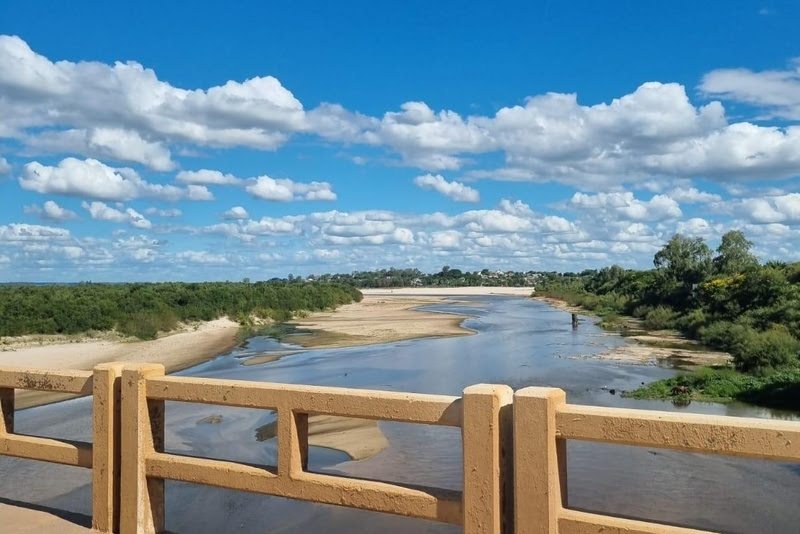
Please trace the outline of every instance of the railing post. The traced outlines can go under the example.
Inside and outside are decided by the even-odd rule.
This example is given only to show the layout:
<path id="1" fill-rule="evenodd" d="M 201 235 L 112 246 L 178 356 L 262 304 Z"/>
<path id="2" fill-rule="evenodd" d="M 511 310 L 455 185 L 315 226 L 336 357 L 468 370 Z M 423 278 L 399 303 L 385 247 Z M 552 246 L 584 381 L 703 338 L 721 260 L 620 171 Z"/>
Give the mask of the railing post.
<path id="1" fill-rule="evenodd" d="M 514 497 L 516 534 L 556 534 L 558 530 L 558 518 L 561 508 L 566 505 L 566 442 L 556 437 L 556 412 L 559 406 L 565 404 L 566 398 L 563 390 L 552 388 L 529 387 L 518 391 L 514 394 L 513 415 L 514 441 Z"/>
<path id="2" fill-rule="evenodd" d="M 0 435 L 13 433 L 14 429 L 15 394 L 14 388 L 0 388 Z"/>
<path id="3" fill-rule="evenodd" d="M 278 453 L 278 475 L 293 478 L 300 474 L 307 468 L 308 458 L 308 414 L 302 413 L 294 413 L 290 406 L 278 407 L 278 431 L 277 435 Z"/>
<path id="4" fill-rule="evenodd" d="M 463 392 L 463 418 L 462 431 L 463 453 L 463 534 L 499 534 L 503 532 L 505 521 L 505 512 L 504 449 L 510 446 L 505 439 L 509 435 L 505 427 L 508 420 L 507 413 L 512 402 L 513 392 L 508 386 L 481 384 L 466 388 Z"/>
<path id="5" fill-rule="evenodd" d="M 164 532 L 164 481 L 160 479 L 149 479 L 146 475 L 146 456 L 153 452 L 163 452 L 164 444 L 164 401 L 147 401 L 146 384 L 147 378 L 164 375 L 164 365 L 147 364 L 123 368 L 121 394 L 122 404 L 121 467 L 121 496 L 120 529 L 122 534 L 151 534 Z"/>
<path id="6" fill-rule="evenodd" d="M 107 363 L 96 366 L 93 373 L 93 410 L 92 483 L 92 529 L 106 533 L 119 532 L 120 474 L 120 380 L 123 363 Z"/>

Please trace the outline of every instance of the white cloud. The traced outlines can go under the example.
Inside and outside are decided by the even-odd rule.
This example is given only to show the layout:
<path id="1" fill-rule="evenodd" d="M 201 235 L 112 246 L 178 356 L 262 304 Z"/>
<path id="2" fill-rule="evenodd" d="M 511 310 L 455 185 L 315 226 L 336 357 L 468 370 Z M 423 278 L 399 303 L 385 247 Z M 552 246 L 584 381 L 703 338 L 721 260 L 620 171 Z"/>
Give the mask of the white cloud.
<path id="1" fill-rule="evenodd" d="M 431 235 L 431 239 L 430 244 L 435 248 L 460 248 L 463 235 L 459 232 L 454 230 L 446 230 L 448 231 L 433 232 Z"/>
<path id="2" fill-rule="evenodd" d="M 223 213 L 223 218 L 228 219 L 245 219 L 249 218 L 249 215 L 245 208 L 241 206 L 236 206 L 228 210 Z"/>
<path id="3" fill-rule="evenodd" d="M 166 209 L 161 209 L 153 207 L 149 207 L 145 210 L 145 214 L 149 215 L 153 215 L 161 217 L 170 218 L 180 217 L 182 215 L 182 211 L 176 208 Z"/>
<path id="4" fill-rule="evenodd" d="M 70 238 L 70 233 L 68 230 L 61 228 L 37 225 L 12 223 L 8 225 L 0 225 L 0 243 L 17 243 L 47 241 L 62 241 Z"/>
<path id="5" fill-rule="evenodd" d="M 415 178 L 414 183 L 422 189 L 433 190 L 457 202 L 463 202 L 476 203 L 481 199 L 478 191 L 457 181 L 448 182 L 443 176 L 427 174 Z"/>
<path id="6" fill-rule="evenodd" d="M 11 167 L 7 160 L 5 158 L 1 157 L 0 158 L 0 175 L 7 174 L 11 172 Z"/>
<path id="7" fill-rule="evenodd" d="M 48 166 L 35 162 L 26 164 L 18 183 L 22 188 L 44 194 L 61 194 L 105 200 L 125 201 L 141 197 L 147 197 L 173 201 L 186 198 L 192 200 L 209 200 L 213 198 L 208 190 L 201 186 L 189 186 L 185 189 L 169 185 L 156 184 L 145 181 L 133 169 L 110 167 L 94 159 L 79 160 L 71 157 L 63 159 L 57 166 Z"/>
<path id="8" fill-rule="evenodd" d="M 764 107 L 768 108 L 774 115 L 787 119 L 796 120 L 800 119 L 800 58 L 796 58 L 791 62 L 789 70 L 769 70 L 757 72 L 743 68 L 713 70 L 704 76 L 700 88 L 705 94 Z"/>
<path id="9" fill-rule="evenodd" d="M 141 229 L 148 229 L 152 228 L 152 223 L 141 214 L 132 208 L 127 208 L 124 212 L 111 207 L 104 203 L 98 201 L 94 201 L 90 203 L 84 201 L 81 206 L 89 212 L 92 219 L 120 223 L 127 223 L 136 228 Z"/>
<path id="10" fill-rule="evenodd" d="M 692 204 L 718 202 L 723 199 L 718 195 L 700 191 L 694 187 L 678 187 L 671 190 L 668 196 L 677 202 Z"/>
<path id="11" fill-rule="evenodd" d="M 23 208 L 24 212 L 39 216 L 43 219 L 47 219 L 53 221 L 70 221 L 78 218 L 78 215 L 73 211 L 63 208 L 51 200 L 47 200 L 41 207 L 35 204 Z"/>
<path id="12" fill-rule="evenodd" d="M 11 36 L 0 36 L 0 88 L 9 98 L 0 107 L 0 117 L 4 117 L 4 129 L 10 133 L 25 129 L 57 126 L 98 127 L 136 129 L 142 138 L 155 137 L 154 141 L 183 141 L 209 146 L 245 146 L 261 149 L 274 149 L 286 140 L 288 133 L 308 129 L 302 104 L 273 77 L 254 77 L 243 82 L 229 81 L 223 85 L 204 89 L 189 90 L 178 88 L 158 79 L 155 72 L 135 62 L 118 62 L 112 65 L 95 62 L 54 62 L 32 51 L 24 40 Z"/>
<path id="13" fill-rule="evenodd" d="M 331 201 L 336 200 L 337 196 L 332 190 L 331 184 L 324 182 L 317 182 L 305 183 L 295 182 L 289 179 L 274 179 L 265 175 L 250 180 L 245 190 L 256 198 L 273 201 L 286 202 L 296 200 L 318 200 Z"/>
<path id="14" fill-rule="evenodd" d="M 176 165 L 172 160 L 170 151 L 160 142 L 151 142 L 143 139 L 138 132 L 119 128 L 102 128 L 53 130 L 27 136 L 24 141 L 29 152 L 42 153 L 75 153 L 94 158 L 110 159 L 118 161 L 138 163 L 157 171 L 166 171 L 174 169 Z"/>
<path id="15" fill-rule="evenodd" d="M 800 193 L 790 193 L 771 197 L 751 198 L 717 204 L 714 208 L 723 213 L 728 213 L 757 224 L 784 223 L 795 224 L 800 223 Z"/>
<path id="16" fill-rule="evenodd" d="M 598 210 L 603 213 L 610 214 L 630 220 L 645 221 L 655 221 L 679 218 L 682 214 L 679 205 L 670 197 L 666 195 L 655 195 L 648 201 L 643 201 L 635 198 L 632 192 L 599 193 L 594 195 L 576 192 L 569 201 L 569 206 L 584 210 Z"/>
<path id="17" fill-rule="evenodd" d="M 242 181 L 230 174 L 225 174 L 215 170 L 202 169 L 197 171 L 180 171 L 176 177 L 176 181 L 182 183 L 200 185 L 235 185 Z"/>
<path id="18" fill-rule="evenodd" d="M 677 226 L 677 232 L 683 234 L 694 236 L 706 236 L 714 232 L 708 221 L 702 218 L 692 218 L 685 221 L 679 222 Z"/>
<path id="19" fill-rule="evenodd" d="M 183 251 L 175 254 L 175 257 L 180 260 L 184 260 L 192 263 L 207 264 L 213 264 L 220 265 L 229 263 L 229 259 L 225 255 L 221 254 L 210 253 L 205 251 Z"/>

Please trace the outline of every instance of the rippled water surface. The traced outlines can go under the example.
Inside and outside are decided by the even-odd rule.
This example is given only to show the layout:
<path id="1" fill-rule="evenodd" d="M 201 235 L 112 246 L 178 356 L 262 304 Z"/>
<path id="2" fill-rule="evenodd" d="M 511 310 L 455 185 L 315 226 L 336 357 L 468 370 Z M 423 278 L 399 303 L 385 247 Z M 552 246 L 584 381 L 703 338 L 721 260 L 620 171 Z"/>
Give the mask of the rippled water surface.
<path id="1" fill-rule="evenodd" d="M 569 314 L 539 302 L 516 298 L 476 297 L 468 306 L 444 303 L 429 309 L 472 315 L 463 325 L 478 332 L 474 336 L 419 340 L 355 348 L 306 351 L 263 365 L 241 366 L 244 357 L 290 348 L 269 338 L 252 338 L 245 346 L 181 374 L 199 376 L 459 395 L 464 387 L 477 383 L 504 383 L 516 389 L 534 384 L 565 388 L 570 403 L 759 417 L 797 417 L 738 404 L 720 405 L 695 403 L 683 409 L 664 402 L 627 400 L 611 394 L 675 373 L 671 368 L 595 359 L 595 355 L 625 343 L 623 338 L 605 333 L 586 318 L 575 331 L 571 328 Z M 729 532 L 797 532 L 800 515 L 800 465 L 640 448 L 571 442 L 568 447 L 569 504 L 574 507 Z M 167 530 L 186 533 L 318 531 L 323 532 L 459 532 L 458 528 L 436 523 L 167 481 Z M 454 429 L 392 423 L 378 423 L 390 446 L 370 459 L 354 462 L 342 453 L 313 447 L 310 454 L 310 468 L 364 477 L 458 489 L 461 485 L 460 433 Z M 179 403 L 167 403 L 167 450 L 179 453 L 274 465 L 276 458 L 275 441 L 256 441 L 256 429 L 274 419 L 272 412 Z M 86 515 L 90 513 L 90 472 L 79 469 L 0 457 L 0 501 L 32 503 Z M 17 431 L 39 435 L 87 440 L 91 438 L 90 399 L 83 399 L 18 412 Z M 199 422 L 210 416 L 215 423 Z"/>

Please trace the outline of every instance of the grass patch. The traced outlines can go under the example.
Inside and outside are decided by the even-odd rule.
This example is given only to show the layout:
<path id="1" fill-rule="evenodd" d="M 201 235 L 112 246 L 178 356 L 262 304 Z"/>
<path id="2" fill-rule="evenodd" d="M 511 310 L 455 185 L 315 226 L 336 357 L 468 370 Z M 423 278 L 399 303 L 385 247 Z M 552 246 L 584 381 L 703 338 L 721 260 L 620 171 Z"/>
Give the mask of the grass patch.
<path id="1" fill-rule="evenodd" d="M 796 369 L 778 371 L 762 376 L 756 376 L 739 372 L 729 367 L 703 367 L 692 373 L 682 373 L 673 377 L 654 382 L 630 392 L 622 393 L 626 397 L 640 399 L 651 399 L 672 400 L 677 404 L 686 404 L 692 400 L 707 402 L 729 402 L 736 400 L 772 408 L 796 410 L 800 409 L 800 370 Z"/>

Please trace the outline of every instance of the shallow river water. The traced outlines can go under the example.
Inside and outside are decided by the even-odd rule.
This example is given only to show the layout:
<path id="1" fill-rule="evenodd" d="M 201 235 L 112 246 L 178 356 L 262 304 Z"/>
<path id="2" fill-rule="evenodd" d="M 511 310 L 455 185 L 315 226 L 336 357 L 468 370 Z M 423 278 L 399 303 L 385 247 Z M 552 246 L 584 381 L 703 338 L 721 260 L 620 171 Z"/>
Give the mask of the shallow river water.
<path id="1" fill-rule="evenodd" d="M 564 388 L 570 403 L 757 417 L 799 417 L 738 404 L 723 405 L 695 403 L 680 409 L 667 402 L 628 400 L 609 392 L 634 389 L 643 382 L 670 376 L 674 368 L 598 359 L 594 356 L 626 342 L 623 338 L 605 333 L 585 317 L 576 331 L 570 325 L 569 314 L 529 299 L 494 297 L 458 297 L 470 305 L 443 303 L 426 309 L 471 315 L 463 325 L 478 332 L 474 336 L 417 340 L 362 347 L 304 351 L 267 364 L 242 367 L 241 359 L 289 347 L 266 337 L 251 338 L 243 347 L 179 374 L 198 376 L 459 395 L 466 386 L 478 383 L 502 383 L 517 388 L 538 384 Z M 568 498 L 571 507 L 728 532 L 798 532 L 800 517 L 800 465 L 641 448 L 570 442 L 568 446 Z M 455 533 L 461 529 L 437 523 L 167 481 L 167 529 L 174 533 L 270 532 L 322 532 Z M 377 479 L 459 489 L 461 485 L 460 435 L 457 429 L 380 422 L 390 446 L 372 458 L 355 462 L 340 452 L 311 447 L 310 469 Z M 275 441 L 257 442 L 255 429 L 275 419 L 266 411 L 167 402 L 166 448 L 170 452 L 272 465 L 276 460 Z M 0 457 L 0 502 L 20 502 L 68 512 L 79 522 L 90 514 L 90 478 L 87 470 Z M 91 437 L 90 399 L 82 399 L 17 412 L 18 432 L 88 441 Z M 223 416 L 218 424 L 198 423 L 208 416 Z"/>

